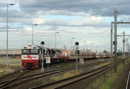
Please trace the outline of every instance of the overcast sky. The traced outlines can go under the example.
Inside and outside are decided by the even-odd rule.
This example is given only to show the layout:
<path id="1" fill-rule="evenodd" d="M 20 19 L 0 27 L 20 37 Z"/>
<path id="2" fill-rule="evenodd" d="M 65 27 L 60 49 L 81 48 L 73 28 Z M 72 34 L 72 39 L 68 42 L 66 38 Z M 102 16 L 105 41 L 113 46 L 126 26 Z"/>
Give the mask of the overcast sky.
<path id="1" fill-rule="evenodd" d="M 24 0 L 1 0 L 0 7 L 0 49 L 6 49 L 6 40 L 7 34 L 6 36 L 7 28 L 7 4 L 15 3 L 13 4 L 16 4 L 12 6 L 8 6 L 8 22 L 9 40 L 8 38 L 9 45 L 9 49 L 21 49 L 25 46 L 29 44 L 32 44 L 32 28 L 33 26 L 34 36 L 34 44 L 39 45 L 40 45 L 41 41 L 45 41 L 45 46 L 48 47 L 54 48 L 55 46 L 55 32 L 59 32 L 56 36 L 56 44 L 57 48 L 63 48 L 66 46 L 67 49 L 71 49 L 71 44 L 74 46 L 75 42 L 79 42 L 80 46 L 79 44 L 80 49 L 86 48 L 89 49 L 100 51 L 106 49 L 110 49 L 110 29 L 111 21 L 114 21 L 114 10 L 116 7 L 119 13 L 118 17 L 118 21 L 122 21 L 126 22 L 130 21 L 130 13 L 129 9 L 130 5 L 130 1 L 128 0 Z M 124 30 L 127 35 L 129 35 L 130 31 L 129 29 L 129 25 L 119 25 L 118 28 L 118 34 L 121 34 Z M 118 49 L 122 49 L 122 37 L 118 37 Z M 38 26 L 32 25 L 34 24 L 38 24 Z"/>

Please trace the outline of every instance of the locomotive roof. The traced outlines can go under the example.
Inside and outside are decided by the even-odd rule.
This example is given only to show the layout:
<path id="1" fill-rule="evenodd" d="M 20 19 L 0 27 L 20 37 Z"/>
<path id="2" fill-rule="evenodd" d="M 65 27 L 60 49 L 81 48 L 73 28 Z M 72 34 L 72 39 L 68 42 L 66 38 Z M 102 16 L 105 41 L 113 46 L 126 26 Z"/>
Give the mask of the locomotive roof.
<path id="1" fill-rule="evenodd" d="M 61 49 L 55 48 L 51 48 L 39 46 L 36 47 L 43 48 L 44 48 L 52 50 L 68 50 L 66 49 Z"/>

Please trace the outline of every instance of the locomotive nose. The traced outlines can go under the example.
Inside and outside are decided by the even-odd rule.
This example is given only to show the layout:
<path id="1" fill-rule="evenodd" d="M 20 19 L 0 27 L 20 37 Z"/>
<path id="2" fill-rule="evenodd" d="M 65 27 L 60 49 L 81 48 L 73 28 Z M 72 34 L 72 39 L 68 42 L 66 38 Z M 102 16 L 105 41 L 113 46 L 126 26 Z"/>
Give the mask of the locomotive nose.
<path id="1" fill-rule="evenodd" d="M 33 63 L 27 63 L 27 69 L 33 69 L 34 66 Z"/>

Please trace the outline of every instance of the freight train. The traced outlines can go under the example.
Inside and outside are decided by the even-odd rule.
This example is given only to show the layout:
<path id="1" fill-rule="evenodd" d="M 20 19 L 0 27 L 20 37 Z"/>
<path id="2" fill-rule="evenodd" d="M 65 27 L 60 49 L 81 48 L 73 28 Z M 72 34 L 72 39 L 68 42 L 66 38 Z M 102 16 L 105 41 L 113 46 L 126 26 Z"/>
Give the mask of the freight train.
<path id="1" fill-rule="evenodd" d="M 71 50 L 57 49 L 44 47 L 35 45 L 29 45 L 25 47 L 21 50 L 22 67 L 24 69 L 39 69 L 37 68 L 41 67 L 41 66 L 43 62 L 45 66 L 48 63 L 52 64 L 53 63 L 58 63 L 70 61 L 74 61 L 76 58 L 81 59 L 81 58 L 84 59 L 92 59 L 103 58 L 107 58 L 111 56 L 109 54 L 101 53 L 103 54 L 98 54 L 94 52 L 88 51 L 84 51 L 78 50 L 76 54 L 76 52 Z"/>

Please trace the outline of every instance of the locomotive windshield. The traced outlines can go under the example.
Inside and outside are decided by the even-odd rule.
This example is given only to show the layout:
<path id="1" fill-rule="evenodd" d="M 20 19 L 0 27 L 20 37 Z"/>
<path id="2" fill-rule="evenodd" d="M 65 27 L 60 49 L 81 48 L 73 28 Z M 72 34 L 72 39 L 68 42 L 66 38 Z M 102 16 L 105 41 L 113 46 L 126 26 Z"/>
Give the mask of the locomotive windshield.
<path id="1" fill-rule="evenodd" d="M 39 52 L 39 50 L 37 49 L 22 49 L 22 54 L 38 54 Z"/>
<path id="2" fill-rule="evenodd" d="M 29 52 L 29 50 L 27 49 L 22 49 L 22 54 L 28 54 Z"/>
<path id="3" fill-rule="evenodd" d="M 31 49 L 31 53 L 39 53 L 38 50 L 39 49 Z"/>

